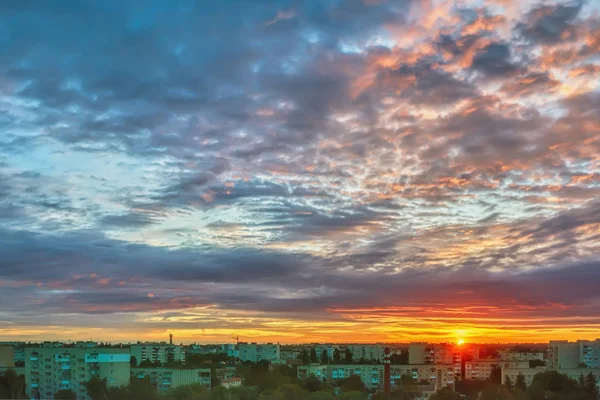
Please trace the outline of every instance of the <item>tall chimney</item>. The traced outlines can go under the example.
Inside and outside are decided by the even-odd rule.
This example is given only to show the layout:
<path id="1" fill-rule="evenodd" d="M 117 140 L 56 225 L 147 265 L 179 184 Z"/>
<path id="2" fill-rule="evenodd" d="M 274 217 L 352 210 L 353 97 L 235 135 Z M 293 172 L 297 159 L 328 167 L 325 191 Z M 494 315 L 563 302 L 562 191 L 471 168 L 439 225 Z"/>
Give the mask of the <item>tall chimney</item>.
<path id="1" fill-rule="evenodd" d="M 169 335 L 170 341 L 171 346 L 173 343 L 173 334 L 171 334 Z"/>
<path id="2" fill-rule="evenodd" d="M 389 398 L 391 394 L 391 379 L 390 362 L 391 364 L 390 355 L 390 349 L 391 348 L 387 347 L 384 350 L 384 392 L 385 396 Z"/>

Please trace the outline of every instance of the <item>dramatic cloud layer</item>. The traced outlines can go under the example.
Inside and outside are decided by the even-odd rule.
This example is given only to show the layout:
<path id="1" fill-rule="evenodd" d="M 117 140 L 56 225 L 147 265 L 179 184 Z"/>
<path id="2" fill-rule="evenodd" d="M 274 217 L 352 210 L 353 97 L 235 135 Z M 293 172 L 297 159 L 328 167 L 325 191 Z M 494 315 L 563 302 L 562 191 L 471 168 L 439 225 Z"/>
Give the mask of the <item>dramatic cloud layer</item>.
<path id="1" fill-rule="evenodd" d="M 472 1 L 457 3 L 437 0 L 193 1 L 62 0 L 57 2 L 7 0 L 0 4 L 0 303 L 1 337 L 118 340 L 165 337 L 170 331 L 183 341 L 227 341 L 235 334 L 249 340 L 310 341 L 369 341 L 454 340 L 507 341 L 597 337 L 600 330 L 600 99 L 600 8 L 596 2 Z"/>

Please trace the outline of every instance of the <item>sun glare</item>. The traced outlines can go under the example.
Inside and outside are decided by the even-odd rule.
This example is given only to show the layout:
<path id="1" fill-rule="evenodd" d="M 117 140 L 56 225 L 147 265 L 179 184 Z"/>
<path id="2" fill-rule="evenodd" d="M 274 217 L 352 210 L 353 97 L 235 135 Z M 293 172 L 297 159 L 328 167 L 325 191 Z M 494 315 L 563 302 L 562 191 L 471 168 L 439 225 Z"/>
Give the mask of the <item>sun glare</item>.
<path id="1" fill-rule="evenodd" d="M 457 342 L 458 345 L 461 346 L 464 344 L 465 344 L 465 340 L 461 339 L 460 338 Z"/>

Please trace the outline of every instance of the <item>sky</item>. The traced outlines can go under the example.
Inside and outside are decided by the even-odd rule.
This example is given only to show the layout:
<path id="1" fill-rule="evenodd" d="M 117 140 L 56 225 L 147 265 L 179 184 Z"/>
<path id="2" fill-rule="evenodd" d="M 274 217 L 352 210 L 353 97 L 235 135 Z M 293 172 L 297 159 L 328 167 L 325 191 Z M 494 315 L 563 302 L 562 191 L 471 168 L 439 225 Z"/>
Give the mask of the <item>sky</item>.
<path id="1" fill-rule="evenodd" d="M 5 0 L 0 3 L 0 332 L 2 340 L 85 340 L 111 341 L 166 340 L 172 332 L 176 342 L 232 342 L 234 335 L 245 341 L 310 342 L 408 342 L 412 341 L 525 342 L 600 337 L 600 3 L 593 1 L 550 2 L 499 0 L 449 2 L 433 0 L 143 0 Z"/>

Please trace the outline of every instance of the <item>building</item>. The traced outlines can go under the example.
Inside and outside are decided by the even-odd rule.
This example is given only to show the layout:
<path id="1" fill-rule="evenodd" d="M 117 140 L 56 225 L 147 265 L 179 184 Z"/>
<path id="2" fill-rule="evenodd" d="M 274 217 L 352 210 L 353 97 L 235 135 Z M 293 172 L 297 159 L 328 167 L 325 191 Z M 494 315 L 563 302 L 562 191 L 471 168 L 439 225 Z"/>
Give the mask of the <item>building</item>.
<path id="1" fill-rule="evenodd" d="M 316 355 L 320 361 L 324 350 L 326 352 L 329 360 L 332 360 L 334 355 L 335 349 L 338 349 L 338 346 L 329 344 L 319 344 L 315 346 Z"/>
<path id="2" fill-rule="evenodd" d="M 520 374 L 523 376 L 527 386 L 530 386 L 535 376 L 536 375 L 545 371 L 544 367 L 531 368 L 527 367 L 525 368 L 502 368 L 502 382 L 506 382 L 506 378 L 510 378 L 511 382 L 515 382 Z M 595 377 L 597 382 L 600 386 L 600 369 L 580 368 L 563 368 L 556 371 L 567 376 L 572 379 L 578 380 L 581 375 L 586 376 L 591 372 Z"/>
<path id="3" fill-rule="evenodd" d="M 586 366 L 589 368 L 600 368 L 600 338 L 594 341 L 580 340 L 576 342 L 560 341 L 550 341 L 548 349 L 548 354 L 546 362 L 547 367 L 551 369 L 571 369 Z"/>
<path id="4" fill-rule="evenodd" d="M 195 384 L 200 384 L 209 389 L 211 388 L 211 368 L 191 369 L 185 369 L 163 368 L 159 367 L 157 368 L 131 368 L 131 378 L 148 378 L 151 384 L 156 387 L 158 393 L 164 393 L 169 390 L 181 386 Z"/>
<path id="5" fill-rule="evenodd" d="M 505 361 L 498 359 L 485 359 L 487 360 L 467 361 L 465 363 L 465 379 L 472 380 L 486 380 L 491 378 L 494 369 L 499 368 L 529 368 L 529 361 Z"/>
<path id="6" fill-rule="evenodd" d="M 375 361 L 382 362 L 384 358 L 384 352 L 385 346 L 378 344 L 351 344 L 346 346 L 350 352 L 354 361 L 364 360 L 365 361 Z M 320 357 L 320 353 L 318 351 L 316 356 Z M 333 353 L 331 357 L 333 357 Z M 333 346 L 332 349 L 333 352 Z"/>
<path id="7" fill-rule="evenodd" d="M 233 377 L 221 380 L 221 385 L 226 388 L 228 389 L 234 387 L 240 387 L 242 384 L 242 378 L 238 377 Z"/>
<path id="8" fill-rule="evenodd" d="M 540 361 L 544 360 L 544 352 L 525 352 L 509 350 L 503 350 L 499 352 L 501 360 L 506 361 L 529 361 L 540 360 Z"/>
<path id="9" fill-rule="evenodd" d="M 0 346 L 0 368 L 11 368 L 15 366 L 15 351 L 13 346 L 7 345 L 5 346 Z"/>
<path id="10" fill-rule="evenodd" d="M 298 360 L 300 357 L 300 352 L 296 350 L 281 350 L 280 352 L 280 356 L 281 360 L 289 361 Z"/>
<path id="11" fill-rule="evenodd" d="M 185 351 L 184 346 L 180 345 L 168 344 L 163 342 L 161 343 L 154 343 L 134 344 L 130 346 L 131 356 L 135 358 L 138 365 L 145 360 L 149 360 L 154 363 L 158 362 L 163 365 L 175 362 L 185 363 Z"/>
<path id="12" fill-rule="evenodd" d="M 425 364 L 426 356 L 426 349 L 428 345 L 427 343 L 413 343 L 415 342 L 409 344 L 408 353 L 409 365 L 418 365 Z"/>
<path id="13" fill-rule="evenodd" d="M 75 347 L 60 347 L 51 346 L 47 347 L 25 347 L 25 373 L 26 393 L 32 398 L 52 398 L 58 390 L 69 389 L 75 392 L 78 400 L 88 400 L 85 384 L 92 378 L 96 377 L 105 379 L 108 387 L 128 385 L 130 378 L 130 356 L 129 349 L 102 347 L 87 348 Z"/>
<path id="14" fill-rule="evenodd" d="M 359 375 L 362 381 L 368 389 L 377 389 L 382 390 L 383 386 L 384 370 L 384 364 L 365 365 L 352 364 L 350 365 L 304 365 L 298 366 L 297 375 L 299 379 L 305 379 L 312 375 L 314 375 L 323 382 L 334 383 L 335 381 L 347 378 L 353 375 Z M 433 386 L 438 390 L 445 387 L 454 388 L 455 379 L 454 368 L 452 365 L 391 365 L 390 368 L 392 382 L 400 380 L 402 375 L 409 375 L 416 381 L 425 381 Z"/>
<path id="15" fill-rule="evenodd" d="M 280 345 L 271 343 L 263 344 L 241 342 L 238 344 L 239 358 L 242 361 L 247 361 L 256 363 L 262 360 L 271 361 L 280 360 Z"/>

